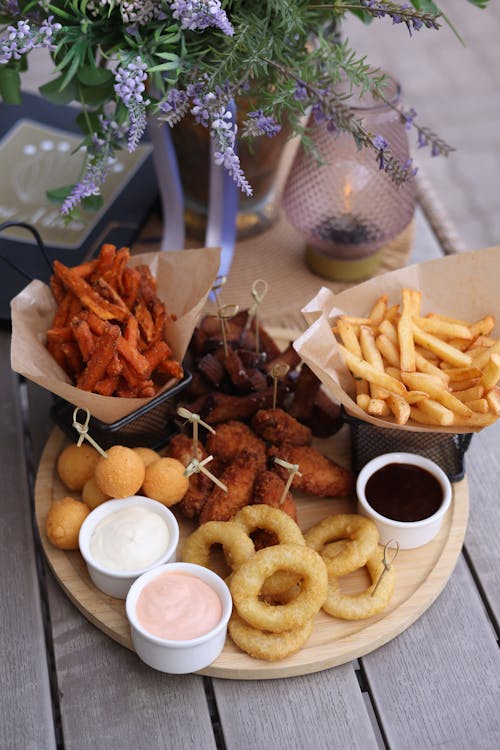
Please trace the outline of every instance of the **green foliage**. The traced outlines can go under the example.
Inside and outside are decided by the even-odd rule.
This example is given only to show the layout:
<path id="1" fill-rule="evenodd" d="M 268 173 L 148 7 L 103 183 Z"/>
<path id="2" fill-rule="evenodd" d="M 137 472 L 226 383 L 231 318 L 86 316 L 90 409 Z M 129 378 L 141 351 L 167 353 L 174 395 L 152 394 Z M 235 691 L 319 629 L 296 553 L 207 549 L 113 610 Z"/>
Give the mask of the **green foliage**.
<path id="1" fill-rule="evenodd" d="M 40 93 L 54 104 L 80 103 L 82 109 L 77 119 L 83 134 L 82 144 L 87 145 L 91 169 L 105 171 L 105 160 L 130 139 L 131 126 L 139 112 L 119 94 L 115 71 L 138 61 L 146 66 L 148 88 L 140 102 L 143 124 L 147 114 L 157 114 L 172 87 L 185 91 L 191 85 L 201 85 L 204 93 L 224 90 L 228 98 L 249 93 L 254 108 L 279 121 L 286 119 L 296 133 L 303 133 L 304 104 L 297 95 L 298 87 L 307 92 L 308 104 L 321 101 L 330 91 L 328 106 L 338 110 L 338 122 L 358 139 L 364 139 L 346 107 L 352 95 L 358 96 L 368 90 L 383 93 L 384 76 L 353 50 L 347 40 L 341 43 L 335 30 L 348 12 L 367 22 L 378 21 L 376 5 L 372 7 L 359 0 L 220 0 L 234 33 L 226 33 L 228 27 L 213 25 L 188 29 L 173 15 L 170 0 L 153 0 L 151 5 L 141 0 L 18 0 L 14 0 L 0 0 L 0 97 L 9 104 L 20 104 L 20 80 L 26 68 L 30 49 L 7 53 L 12 35 L 6 27 L 28 22 L 32 47 L 48 46 L 43 24 L 53 27 L 51 54 L 54 67 L 50 80 L 40 87 Z M 414 0 L 407 6 L 400 3 L 384 2 L 381 7 L 398 22 L 403 22 L 411 29 L 438 28 L 439 6 L 434 0 Z M 51 200 L 66 200 L 74 186 L 68 186 L 60 191 L 51 191 Z M 479 8 L 485 8 L 489 0 L 467 0 Z M 86 206 L 97 207 L 96 195 L 84 199 Z M 115 129 L 109 132 L 110 121 Z"/>

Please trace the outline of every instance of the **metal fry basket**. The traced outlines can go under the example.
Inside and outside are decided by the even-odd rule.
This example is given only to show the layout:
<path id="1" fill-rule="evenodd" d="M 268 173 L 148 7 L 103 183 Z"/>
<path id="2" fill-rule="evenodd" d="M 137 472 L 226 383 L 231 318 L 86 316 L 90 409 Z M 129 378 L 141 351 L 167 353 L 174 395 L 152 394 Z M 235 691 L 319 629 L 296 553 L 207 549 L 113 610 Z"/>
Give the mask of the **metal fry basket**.
<path id="1" fill-rule="evenodd" d="M 89 433 L 103 449 L 107 449 L 114 445 L 119 444 L 129 447 L 136 447 L 140 446 L 158 449 L 164 446 L 179 429 L 175 420 L 178 394 L 191 382 L 192 376 L 188 371 L 184 370 L 184 377 L 168 390 L 151 399 L 147 404 L 113 423 L 107 424 L 93 417 L 89 420 Z M 61 399 L 57 398 L 51 409 L 51 418 L 71 440 L 76 440 L 78 436 L 72 425 L 75 406 Z"/>
<path id="2" fill-rule="evenodd" d="M 445 473 L 452 482 L 460 481 L 465 476 L 465 454 L 470 444 L 473 433 L 456 434 L 448 433 L 421 432 L 393 429 L 384 429 L 358 419 L 348 414 L 343 410 L 344 423 L 349 424 L 351 432 L 351 458 L 353 471 L 357 473 L 372 459 L 382 454 L 393 452 L 408 452 L 415 453 L 434 461 Z"/>

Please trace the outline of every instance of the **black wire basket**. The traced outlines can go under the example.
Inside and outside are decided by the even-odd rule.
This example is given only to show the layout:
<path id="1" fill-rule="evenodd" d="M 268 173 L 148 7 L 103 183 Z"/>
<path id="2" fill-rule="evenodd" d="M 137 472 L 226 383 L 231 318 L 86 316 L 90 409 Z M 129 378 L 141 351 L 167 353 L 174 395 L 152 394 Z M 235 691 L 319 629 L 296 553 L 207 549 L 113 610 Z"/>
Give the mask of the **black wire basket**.
<path id="1" fill-rule="evenodd" d="M 173 435 L 179 431 L 179 426 L 176 420 L 176 412 L 179 394 L 188 386 L 192 379 L 192 374 L 184 369 L 184 377 L 168 390 L 151 399 L 148 403 L 124 417 L 109 424 L 102 422 L 94 417 L 90 418 L 88 430 L 90 435 L 103 449 L 107 449 L 114 445 L 119 444 L 128 447 L 147 447 L 157 450 L 167 444 Z M 72 441 L 79 437 L 73 426 L 73 416 L 76 407 L 63 399 L 56 398 L 50 412 L 52 419 Z M 79 422 L 82 413 L 80 409 Z"/>
<path id="2" fill-rule="evenodd" d="M 352 416 L 343 409 L 343 420 L 350 426 L 351 436 L 351 459 L 353 471 L 357 473 L 372 459 L 382 454 L 394 452 L 405 452 L 414 453 L 434 461 L 444 472 L 452 483 L 459 481 L 465 476 L 465 454 L 470 444 L 473 433 L 457 434 L 453 433 L 425 432 L 381 428 Z"/>

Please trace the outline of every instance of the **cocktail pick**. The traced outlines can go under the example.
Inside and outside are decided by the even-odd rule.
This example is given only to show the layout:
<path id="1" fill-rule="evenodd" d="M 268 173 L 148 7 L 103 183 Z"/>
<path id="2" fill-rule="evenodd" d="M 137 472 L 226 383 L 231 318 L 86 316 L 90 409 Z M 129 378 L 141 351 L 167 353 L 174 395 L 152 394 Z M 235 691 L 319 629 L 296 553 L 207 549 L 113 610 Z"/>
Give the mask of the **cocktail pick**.
<path id="1" fill-rule="evenodd" d="M 226 321 L 231 319 L 236 316 L 239 310 L 239 306 L 235 304 L 229 304 L 222 307 L 218 308 L 217 314 L 220 324 L 221 329 L 221 333 L 223 341 L 224 350 L 226 357 L 228 354 L 228 350 L 226 328 Z"/>
<path id="2" fill-rule="evenodd" d="M 282 459 L 275 457 L 274 459 L 275 463 L 282 467 L 286 469 L 289 473 L 284 489 L 279 501 L 278 505 L 281 507 L 285 501 L 286 497 L 294 478 L 296 475 L 300 477 L 303 476 L 299 470 L 299 465 L 290 463 Z"/>
<path id="3" fill-rule="evenodd" d="M 258 355 L 260 346 L 259 337 L 259 307 L 267 293 L 268 289 L 268 283 L 263 279 L 256 279 L 253 283 L 251 289 L 251 294 L 254 301 L 248 312 L 248 317 L 245 325 L 245 329 L 248 330 L 252 324 L 253 319 L 255 319 L 255 330 L 256 352 Z"/>
<path id="4" fill-rule="evenodd" d="M 202 420 L 199 414 L 190 411 L 184 407 L 178 407 L 177 414 L 181 417 L 188 420 L 193 425 L 193 457 L 183 473 L 187 477 L 191 476 L 192 474 L 202 472 L 224 491 L 227 492 L 227 486 L 216 477 L 206 468 L 206 464 L 213 460 L 212 454 L 201 461 L 198 460 L 198 426 L 200 424 L 213 434 L 216 433 L 215 429 L 210 425 Z"/>
<path id="5" fill-rule="evenodd" d="M 206 464 L 213 460 L 213 456 L 211 455 L 200 461 L 195 458 L 192 459 L 184 471 L 184 476 L 189 477 L 193 474 L 201 472 L 207 476 L 213 482 L 225 492 L 227 492 L 228 487 L 206 468 Z"/>
<path id="6" fill-rule="evenodd" d="M 383 557 L 382 561 L 383 569 L 371 593 L 373 597 L 384 576 L 387 571 L 390 570 L 392 564 L 396 558 L 399 552 L 399 541 L 391 539 L 385 544 L 384 549 Z M 396 544 L 391 560 L 387 560 L 387 552 L 391 544 Z"/>
<path id="7" fill-rule="evenodd" d="M 278 380 L 286 376 L 290 369 L 289 365 L 283 362 L 277 362 L 272 368 L 270 374 L 273 380 L 273 391 L 272 408 L 275 409 L 276 408 L 277 398 Z"/>
<path id="8" fill-rule="evenodd" d="M 78 432 L 79 436 L 76 446 L 80 447 L 85 439 L 105 458 L 109 458 L 107 454 L 90 435 L 88 432 L 90 417 L 90 412 L 86 409 L 81 409 L 86 413 L 86 417 L 83 423 L 78 422 L 77 417 L 80 408 L 76 407 L 73 413 L 73 418 L 72 427 Z"/>
<path id="9" fill-rule="evenodd" d="M 191 412 L 186 407 L 178 407 L 177 414 L 191 423 L 193 428 L 193 458 L 197 460 L 198 452 L 198 426 L 200 424 L 213 434 L 216 432 L 212 426 L 202 420 L 201 419 L 199 414 Z"/>
<path id="10" fill-rule="evenodd" d="M 216 305 L 218 310 L 220 309 L 219 298 L 219 293 L 227 281 L 227 276 L 220 275 L 215 278 L 213 286 L 211 291 L 215 299 Z"/>

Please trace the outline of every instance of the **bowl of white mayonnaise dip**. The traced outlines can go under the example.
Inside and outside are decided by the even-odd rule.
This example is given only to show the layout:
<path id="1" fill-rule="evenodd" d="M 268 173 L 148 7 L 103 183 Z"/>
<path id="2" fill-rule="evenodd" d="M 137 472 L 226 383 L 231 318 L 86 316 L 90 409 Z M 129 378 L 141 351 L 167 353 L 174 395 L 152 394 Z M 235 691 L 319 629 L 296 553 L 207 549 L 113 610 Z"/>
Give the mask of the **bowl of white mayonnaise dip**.
<path id="1" fill-rule="evenodd" d="M 117 598 L 125 599 L 132 583 L 140 576 L 152 568 L 165 563 L 174 562 L 179 538 L 179 528 L 176 518 L 168 508 L 159 502 L 143 496 L 132 496 L 127 498 L 110 500 L 95 508 L 87 517 L 81 527 L 79 535 L 79 547 L 86 564 L 91 579 L 98 588 L 105 593 Z"/>

